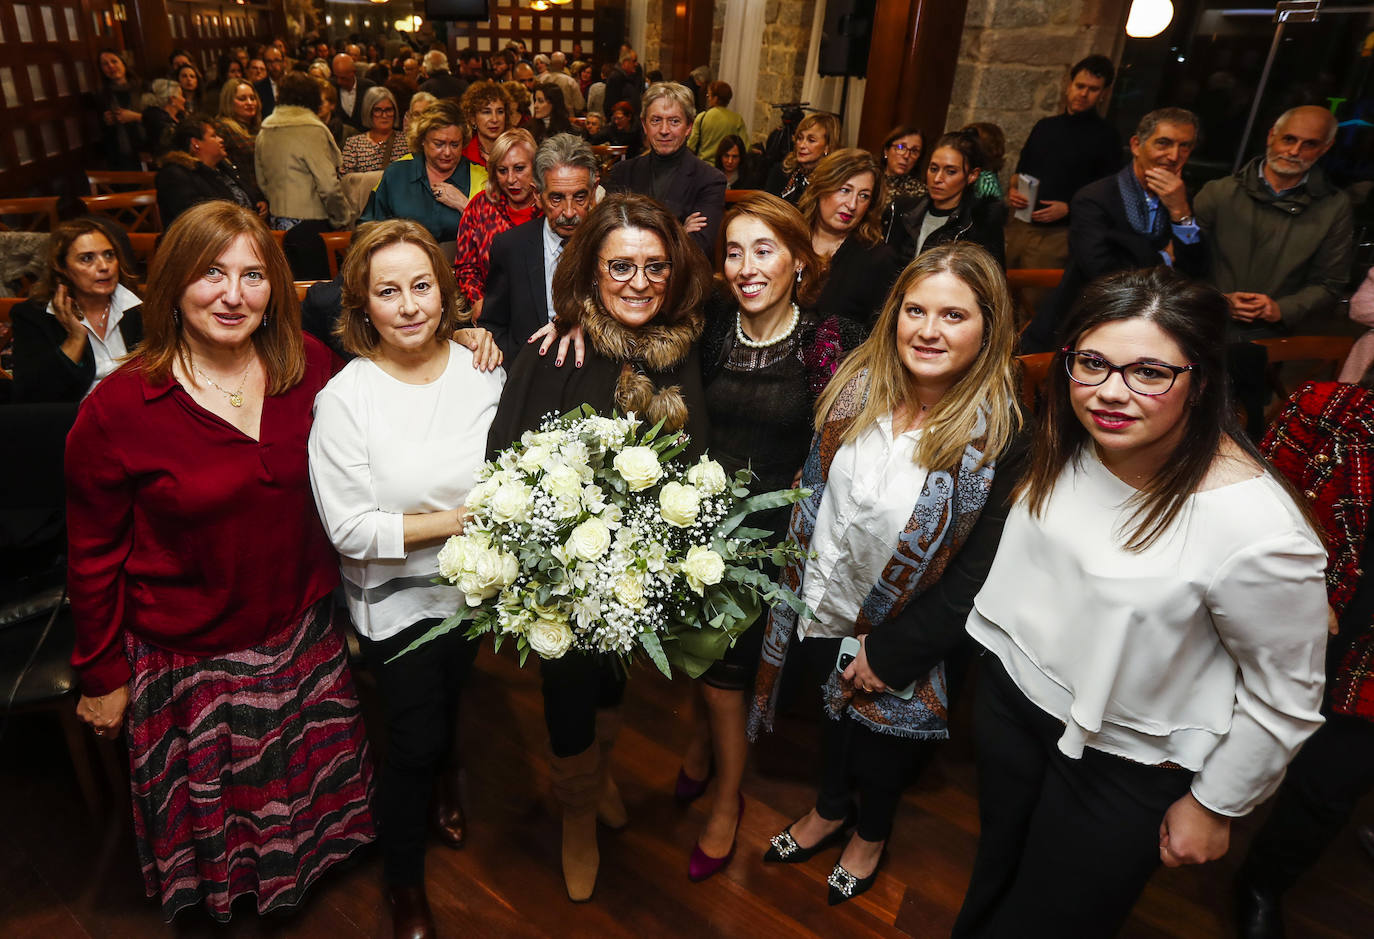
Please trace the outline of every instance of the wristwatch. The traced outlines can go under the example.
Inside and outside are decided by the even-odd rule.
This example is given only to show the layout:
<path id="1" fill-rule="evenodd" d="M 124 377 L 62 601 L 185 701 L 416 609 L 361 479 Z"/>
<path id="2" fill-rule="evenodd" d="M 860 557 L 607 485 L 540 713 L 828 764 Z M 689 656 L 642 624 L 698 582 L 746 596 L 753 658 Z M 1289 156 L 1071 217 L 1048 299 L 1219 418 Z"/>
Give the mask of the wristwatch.
<path id="1" fill-rule="evenodd" d="M 1183 217 L 1177 220 L 1172 221 L 1172 225 L 1187 226 L 1193 225 L 1195 221 L 1194 216 L 1190 214 Z"/>

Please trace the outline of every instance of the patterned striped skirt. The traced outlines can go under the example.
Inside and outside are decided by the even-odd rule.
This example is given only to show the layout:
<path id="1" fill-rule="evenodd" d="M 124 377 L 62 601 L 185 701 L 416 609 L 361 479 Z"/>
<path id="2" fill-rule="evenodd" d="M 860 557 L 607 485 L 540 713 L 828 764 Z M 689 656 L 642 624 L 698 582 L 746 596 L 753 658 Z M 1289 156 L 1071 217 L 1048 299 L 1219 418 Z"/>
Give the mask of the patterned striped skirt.
<path id="1" fill-rule="evenodd" d="M 198 657 L 168 652 L 130 636 L 125 642 L 133 673 L 128 723 L 135 833 L 148 897 L 160 896 L 164 917 L 203 900 L 214 919 L 227 922 L 235 898 L 255 894 L 259 913 L 296 905 L 318 875 L 376 837 L 369 807 L 374 788 L 372 767 L 351 673 L 326 600 L 313 606 L 299 621 L 255 648 L 211 657 Z"/>

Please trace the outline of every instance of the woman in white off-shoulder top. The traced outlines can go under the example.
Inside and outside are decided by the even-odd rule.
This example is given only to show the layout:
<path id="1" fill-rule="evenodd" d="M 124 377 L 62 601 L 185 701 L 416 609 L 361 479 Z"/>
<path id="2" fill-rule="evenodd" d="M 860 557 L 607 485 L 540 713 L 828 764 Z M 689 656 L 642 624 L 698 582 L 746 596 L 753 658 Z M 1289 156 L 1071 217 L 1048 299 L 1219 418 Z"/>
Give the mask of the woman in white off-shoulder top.
<path id="1" fill-rule="evenodd" d="M 1117 932 L 1155 868 L 1211 861 L 1227 852 L 1231 818 L 1246 815 L 1273 792 L 1297 749 L 1320 723 L 1326 629 L 1325 552 L 1302 503 L 1270 469 L 1234 423 L 1223 359 L 1227 301 L 1215 291 L 1160 268 L 1112 276 L 1083 292 L 1051 376 L 1029 471 L 1007 522 L 996 559 L 969 618 L 967 630 L 987 650 L 976 712 L 981 832 L 972 880 L 955 928 L 955 936 L 1111 936 Z"/>

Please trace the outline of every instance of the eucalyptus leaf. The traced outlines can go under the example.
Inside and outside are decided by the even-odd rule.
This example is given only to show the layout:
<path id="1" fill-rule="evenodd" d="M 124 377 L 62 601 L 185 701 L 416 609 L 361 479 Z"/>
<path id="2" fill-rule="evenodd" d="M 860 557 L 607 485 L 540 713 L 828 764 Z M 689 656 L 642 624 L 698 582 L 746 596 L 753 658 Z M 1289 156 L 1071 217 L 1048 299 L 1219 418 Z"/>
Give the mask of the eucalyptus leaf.
<path id="1" fill-rule="evenodd" d="M 638 636 L 641 645 L 662 673 L 671 679 L 672 675 L 671 668 L 661 643 L 657 634 L 651 631 L 646 631 Z"/>

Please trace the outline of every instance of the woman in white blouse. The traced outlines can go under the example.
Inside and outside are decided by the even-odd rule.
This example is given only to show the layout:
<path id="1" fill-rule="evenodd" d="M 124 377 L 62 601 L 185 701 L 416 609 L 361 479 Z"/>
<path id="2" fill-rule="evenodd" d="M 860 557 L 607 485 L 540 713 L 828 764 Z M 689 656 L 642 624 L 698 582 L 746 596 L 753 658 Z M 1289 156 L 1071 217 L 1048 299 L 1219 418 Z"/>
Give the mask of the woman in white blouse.
<path id="1" fill-rule="evenodd" d="M 857 825 L 828 880 L 832 905 L 855 897 L 873 884 L 902 790 L 928 748 L 921 742 L 946 738 L 948 701 L 943 661 L 963 636 L 963 622 L 995 552 L 1017 474 L 1019 414 L 1012 365 L 1014 330 L 1006 282 L 996 262 L 981 247 L 959 242 L 926 252 L 900 275 L 868 340 L 846 359 L 816 404 L 816 432 L 801 483 L 813 493 L 793 510 L 789 535 L 814 556 L 783 571 L 782 582 L 804 599 L 809 612 L 799 617 L 786 605 L 771 610 L 748 729 L 751 737 L 771 726 L 780 669 L 794 634 L 810 682 L 820 687 L 828 712 L 822 743 L 822 780 L 814 809 L 773 839 L 765 861 L 800 863 L 843 837 L 857 800 Z M 837 663 L 843 640 L 856 638 L 853 661 Z"/>
<path id="2" fill-rule="evenodd" d="M 392 658 L 456 610 L 461 598 L 454 588 L 437 585 L 439 547 L 463 527 L 465 497 L 484 458 L 486 438 L 504 382 L 504 372 L 475 369 L 472 352 L 449 339 L 468 307 L 437 244 L 425 228 L 409 220 L 388 220 L 365 227 L 355 239 L 344 264 L 342 313 L 337 332 L 345 349 L 357 355 L 318 395 L 308 453 L 316 501 L 330 539 L 340 554 L 348 607 L 385 705 L 388 745 L 376 808 L 397 935 L 433 935 L 424 888 L 423 857 L 428 815 L 446 844 L 460 846 L 464 838 L 454 740 L 457 698 L 478 649 L 458 629 L 392 662 Z M 438 782 L 435 813 L 429 814 L 431 789 Z"/>
<path id="3" fill-rule="evenodd" d="M 1207 862 L 1226 853 L 1231 819 L 1251 811 L 1277 788 L 1289 759 L 1320 723 L 1326 629 L 1325 552 L 1301 503 L 1266 465 L 1234 421 L 1223 358 L 1228 307 L 1220 293 L 1161 268 L 1112 276 L 1088 288 L 1078 302 L 1051 379 L 1028 473 L 1005 527 L 999 552 L 968 621 L 968 631 L 986 649 L 976 714 L 981 831 L 977 858 L 955 936 L 1115 936 L 1155 867 Z"/>

